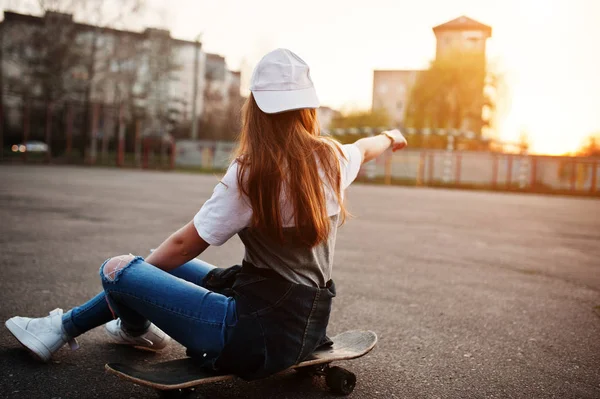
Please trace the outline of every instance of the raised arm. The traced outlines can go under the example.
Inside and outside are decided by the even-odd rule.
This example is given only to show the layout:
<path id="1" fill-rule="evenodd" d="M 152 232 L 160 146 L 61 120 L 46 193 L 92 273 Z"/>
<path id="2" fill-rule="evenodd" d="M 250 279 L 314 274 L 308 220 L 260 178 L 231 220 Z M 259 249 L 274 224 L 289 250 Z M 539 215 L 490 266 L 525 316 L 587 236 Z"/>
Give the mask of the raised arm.
<path id="1" fill-rule="evenodd" d="M 395 129 L 394 130 L 386 131 L 376 136 L 359 139 L 355 144 L 362 153 L 363 163 L 371 161 L 379 156 L 391 146 L 393 151 L 401 150 L 407 146 L 407 141 L 399 130 Z"/>

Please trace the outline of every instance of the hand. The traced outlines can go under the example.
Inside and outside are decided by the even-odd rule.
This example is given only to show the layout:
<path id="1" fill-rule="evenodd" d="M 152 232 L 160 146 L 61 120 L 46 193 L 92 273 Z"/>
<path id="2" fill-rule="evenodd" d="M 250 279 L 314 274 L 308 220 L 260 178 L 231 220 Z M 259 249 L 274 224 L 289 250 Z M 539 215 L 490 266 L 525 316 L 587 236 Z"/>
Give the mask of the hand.
<path id="1" fill-rule="evenodd" d="M 404 149 L 408 144 L 406 139 L 398 129 L 394 129 L 392 130 L 386 131 L 381 134 L 384 134 L 392 140 L 392 151 L 396 151 Z"/>

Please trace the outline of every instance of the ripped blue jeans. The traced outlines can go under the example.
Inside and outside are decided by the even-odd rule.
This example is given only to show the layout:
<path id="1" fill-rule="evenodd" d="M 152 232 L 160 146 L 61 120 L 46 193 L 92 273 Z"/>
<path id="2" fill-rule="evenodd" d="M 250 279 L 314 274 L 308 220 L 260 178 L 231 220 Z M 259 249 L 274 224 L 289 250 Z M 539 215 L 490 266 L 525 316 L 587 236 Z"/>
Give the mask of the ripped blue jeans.
<path id="1" fill-rule="evenodd" d="M 169 272 L 164 271 L 144 261 L 142 257 L 122 257 L 128 261 L 114 271 L 104 270 L 110 259 L 104 262 L 100 269 L 100 274 L 104 291 L 82 305 L 74 308 L 63 315 L 63 327 L 68 335 L 75 337 L 91 329 L 104 324 L 117 317 L 121 319 L 122 326 L 132 335 L 142 334 L 152 322 L 175 340 L 193 352 L 209 354 L 214 358 L 218 356 L 226 341 L 228 332 L 237 322 L 235 299 L 210 291 L 200 285 L 206 274 L 216 267 L 205 262 L 195 259 Z"/>

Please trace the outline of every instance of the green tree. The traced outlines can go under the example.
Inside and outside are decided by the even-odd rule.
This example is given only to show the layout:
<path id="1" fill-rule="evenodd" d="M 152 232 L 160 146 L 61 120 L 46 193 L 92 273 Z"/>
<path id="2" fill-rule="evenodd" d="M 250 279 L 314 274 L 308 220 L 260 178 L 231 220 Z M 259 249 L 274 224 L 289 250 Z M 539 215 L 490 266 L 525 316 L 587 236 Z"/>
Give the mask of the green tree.
<path id="1" fill-rule="evenodd" d="M 498 85 L 498 75 L 486 72 L 485 54 L 474 52 L 457 52 L 437 59 L 431 63 L 430 68 L 420 73 L 410 94 L 405 121 L 406 127 L 423 128 L 442 128 L 467 129 L 480 135 L 482 128 L 490 124 L 492 117 L 494 106 L 492 91 Z M 484 113 L 484 106 L 489 111 Z"/>

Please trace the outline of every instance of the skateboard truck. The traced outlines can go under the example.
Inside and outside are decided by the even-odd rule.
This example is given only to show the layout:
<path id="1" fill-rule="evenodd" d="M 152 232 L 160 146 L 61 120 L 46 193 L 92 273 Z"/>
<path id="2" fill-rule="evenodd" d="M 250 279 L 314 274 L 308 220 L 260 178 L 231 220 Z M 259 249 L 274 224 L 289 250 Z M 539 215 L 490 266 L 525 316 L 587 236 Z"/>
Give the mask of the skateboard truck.
<path id="1" fill-rule="evenodd" d="M 353 392 L 356 384 L 356 375 L 348 370 L 338 366 L 330 366 L 330 363 L 315 365 L 296 368 L 296 372 L 300 375 L 305 377 L 320 376 L 324 376 L 325 378 L 326 384 L 333 394 L 348 395 Z"/>

